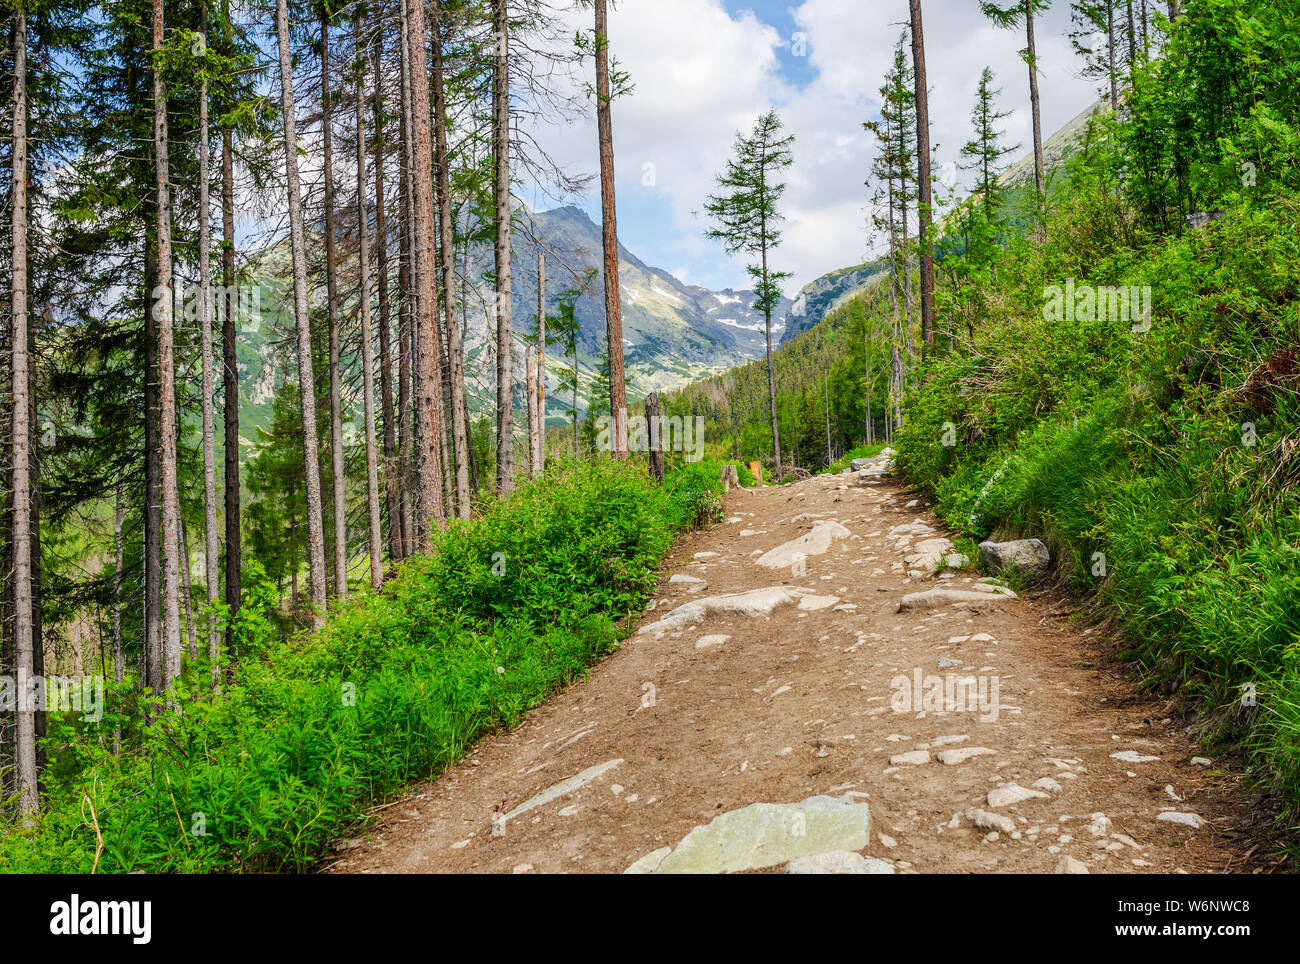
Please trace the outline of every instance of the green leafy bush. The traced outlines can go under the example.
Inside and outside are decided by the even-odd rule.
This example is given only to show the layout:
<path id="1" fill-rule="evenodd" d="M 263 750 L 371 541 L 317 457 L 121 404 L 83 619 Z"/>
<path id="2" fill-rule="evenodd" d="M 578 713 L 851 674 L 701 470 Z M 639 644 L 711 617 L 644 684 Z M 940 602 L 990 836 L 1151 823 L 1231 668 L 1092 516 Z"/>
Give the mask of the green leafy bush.
<path id="1" fill-rule="evenodd" d="M 339 608 L 320 633 L 267 642 L 257 659 L 244 661 L 234 683 L 215 698 L 202 689 L 177 692 L 179 708 L 146 725 L 140 744 L 114 756 L 104 727 L 79 729 L 55 718 L 48 747 L 58 775 L 36 829 L 0 828 L 0 871 L 88 872 L 96 862 L 97 833 L 102 839 L 100 872 L 306 869 L 362 816 L 366 805 L 453 764 L 482 734 L 511 725 L 616 644 L 654 585 L 655 567 L 678 531 L 714 517 L 718 465 L 691 465 L 657 488 L 632 466 L 608 461 L 555 468 L 471 522 L 450 524 L 429 555 L 410 560 L 381 593 L 361 596 Z"/>

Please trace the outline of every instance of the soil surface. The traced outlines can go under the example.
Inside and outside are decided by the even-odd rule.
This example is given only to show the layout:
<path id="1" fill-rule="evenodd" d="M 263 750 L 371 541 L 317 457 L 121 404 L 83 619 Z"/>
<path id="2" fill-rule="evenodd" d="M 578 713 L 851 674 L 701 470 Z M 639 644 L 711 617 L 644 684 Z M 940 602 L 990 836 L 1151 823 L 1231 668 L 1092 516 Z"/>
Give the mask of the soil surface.
<path id="1" fill-rule="evenodd" d="M 859 852 L 887 861 L 899 872 L 1050 872 L 1063 863 L 1095 873 L 1250 872 L 1250 797 L 1230 762 L 1210 759 L 1178 716 L 1140 693 L 1100 634 L 1071 619 L 1071 606 L 1053 592 L 1000 596 L 899 611 L 904 595 L 939 588 L 970 590 L 984 574 L 974 569 L 918 570 L 906 561 L 920 543 L 946 534 L 923 503 L 890 479 L 845 473 L 787 485 L 731 491 L 725 499 L 726 521 L 682 538 L 665 562 L 657 595 L 642 629 L 691 601 L 776 587 L 789 597 L 765 615 L 713 614 L 663 632 L 642 631 L 511 731 L 486 739 L 459 765 L 400 799 L 375 809 L 372 822 L 327 865 L 330 872 L 618 872 L 727 812 L 758 802 L 792 804 L 820 794 L 870 804 L 870 844 Z M 828 547 L 777 569 L 757 564 L 760 556 L 819 527 Z M 561 792 L 492 830 L 495 819 L 552 787 Z M 947 750 L 982 749 L 955 763 Z"/>

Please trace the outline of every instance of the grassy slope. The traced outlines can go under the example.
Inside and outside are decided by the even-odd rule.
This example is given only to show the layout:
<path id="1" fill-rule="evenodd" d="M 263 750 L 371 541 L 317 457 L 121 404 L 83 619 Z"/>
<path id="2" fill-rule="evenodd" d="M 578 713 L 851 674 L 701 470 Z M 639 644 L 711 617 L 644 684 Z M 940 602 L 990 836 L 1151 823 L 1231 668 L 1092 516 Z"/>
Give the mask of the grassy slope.
<path id="1" fill-rule="evenodd" d="M 455 762 L 484 732 L 510 725 L 617 643 L 653 588 L 657 564 L 677 533 L 716 514 L 717 465 L 702 462 L 674 474 L 663 488 L 652 487 L 637 468 L 606 461 L 577 468 L 556 468 L 472 522 L 451 524 L 430 555 L 409 561 L 379 595 L 363 595 L 332 616 L 323 632 L 266 642 L 261 652 L 246 653 L 236 681 L 218 698 L 181 699 L 182 713 L 168 713 L 139 733 L 125 717 L 126 743 L 122 756 L 110 754 L 113 714 L 94 726 L 52 716 L 45 811 L 36 830 L 0 826 L 0 871 L 87 872 L 96 862 L 96 824 L 104 842 L 97 868 L 102 872 L 303 869 L 320 857 L 372 802 Z"/>
<path id="2" fill-rule="evenodd" d="M 935 361 L 908 407 L 909 420 L 899 440 L 900 463 L 912 480 L 934 494 L 945 520 L 971 535 L 1034 533 L 1050 542 L 1062 577 L 1123 621 L 1135 644 L 1131 654 L 1166 687 L 1195 697 L 1220 725 L 1216 735 L 1244 739 L 1256 754 L 1264 783 L 1281 787 L 1293 805 L 1300 799 L 1300 461 L 1296 459 L 1297 383 L 1295 365 L 1300 257 L 1300 199 L 1238 209 L 1206 228 L 1171 239 L 1127 241 L 1122 209 L 1101 192 L 1082 192 L 1065 200 L 1040 250 L 1021 242 L 1000 259 L 997 280 L 981 293 L 973 310 L 950 291 L 940 295 L 940 313 L 966 310 L 974 328 L 974 342 Z M 1151 330 L 1135 334 L 1128 324 L 1096 321 L 1049 322 L 1042 319 L 1043 289 L 1069 277 L 1101 284 L 1151 285 L 1155 301 Z M 946 422 L 957 427 L 957 446 L 941 444 Z M 1245 684 L 1254 688 L 1256 706 L 1242 696 Z"/>

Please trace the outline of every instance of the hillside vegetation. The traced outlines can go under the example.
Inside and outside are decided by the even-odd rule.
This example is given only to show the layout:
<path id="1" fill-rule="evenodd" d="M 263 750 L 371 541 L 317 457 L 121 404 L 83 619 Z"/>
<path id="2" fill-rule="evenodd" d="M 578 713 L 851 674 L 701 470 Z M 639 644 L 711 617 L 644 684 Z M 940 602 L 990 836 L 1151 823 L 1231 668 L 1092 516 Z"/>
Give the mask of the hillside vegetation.
<path id="1" fill-rule="evenodd" d="M 515 725 L 524 714 L 615 646 L 654 588 L 657 564 L 677 533 L 715 518 L 717 465 L 701 463 L 655 487 L 634 466 L 607 461 L 557 467 L 471 522 L 454 524 L 439 535 L 431 553 L 410 559 L 380 593 L 361 596 L 334 615 L 322 631 L 283 638 L 268 625 L 244 634 L 259 640 L 224 691 L 212 695 L 195 674 L 197 689 L 176 692 L 182 709 L 136 728 L 131 706 L 111 697 L 108 723 L 123 729 L 121 755 L 97 738 L 103 726 L 77 723 L 74 714 L 52 715 L 44 811 L 37 829 L 23 830 L 14 816 L 0 831 L 0 872 L 180 872 L 305 869 L 383 796 L 453 765 L 484 732 Z"/>
<path id="2" fill-rule="evenodd" d="M 1259 783 L 1300 804 L 1300 314 L 1300 43 L 1296 5 L 1243 0 L 1203 0 L 1179 21 L 1162 56 L 1138 68 L 1118 115 L 1102 114 L 1081 134 L 1067 162 L 1054 172 L 1048 212 L 1039 225 L 1012 231 L 1013 213 L 982 229 L 996 244 L 952 247 L 974 216 L 960 208 L 949 217 L 938 270 L 936 342 L 908 382 L 903 425 L 894 440 L 900 469 L 913 484 L 934 496 L 940 516 L 965 536 L 1036 535 L 1050 543 L 1060 580 L 1126 629 L 1133 657 L 1162 691 L 1189 698 L 1209 712 L 1206 740 L 1239 739 L 1255 754 Z M 864 358 L 882 357 L 870 334 L 887 330 L 890 301 L 881 285 L 783 348 L 777 357 L 782 429 L 801 439 L 798 460 L 812 470 L 829 463 L 825 408 L 829 408 L 833 455 L 863 440 L 866 397 L 882 412 L 885 380 L 864 381 Z M 718 416 L 727 454 L 752 458 L 762 452 L 764 386 L 751 365 L 687 389 L 682 400 Z M 1086 290 L 1149 288 L 1151 313 L 1108 311 L 1107 291 L 1090 304 Z M 1075 310 L 1055 310 L 1073 289 Z"/>

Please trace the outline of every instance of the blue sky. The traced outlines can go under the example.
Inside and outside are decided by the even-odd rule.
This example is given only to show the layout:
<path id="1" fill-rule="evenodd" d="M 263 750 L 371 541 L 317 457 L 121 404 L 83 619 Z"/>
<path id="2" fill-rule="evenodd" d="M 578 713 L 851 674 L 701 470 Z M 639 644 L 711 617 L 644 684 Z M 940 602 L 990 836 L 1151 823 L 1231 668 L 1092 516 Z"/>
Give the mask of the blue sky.
<path id="1" fill-rule="evenodd" d="M 796 137 L 794 166 L 788 171 L 785 240 L 776 257 L 778 267 L 794 272 L 791 290 L 828 271 L 874 256 L 876 241 L 868 235 L 865 178 L 873 147 L 860 124 L 877 113 L 876 93 L 907 15 L 907 0 L 623 0 L 610 15 L 610 51 L 632 75 L 636 90 L 613 105 L 620 239 L 634 254 L 688 282 L 714 288 L 747 286 L 744 261 L 726 256 L 718 243 L 704 239 L 703 203 L 729 154 L 736 131 L 773 105 Z M 939 163 L 953 158 L 970 133 L 969 114 L 978 75 L 987 63 L 998 73 L 1009 143 L 1030 144 L 1027 68 L 1017 53 L 1024 45 L 1023 33 L 995 29 L 981 18 L 976 0 L 924 0 L 933 135 Z M 1067 41 L 1068 5 L 1059 0 L 1037 29 L 1045 135 L 1057 129 L 1094 101 L 1096 83 L 1081 79 Z M 539 133 L 541 139 L 571 170 L 596 170 L 595 123 L 590 119 Z M 575 202 L 599 219 L 598 188 Z M 525 199 L 544 208 L 554 204 L 525 192 Z"/>

